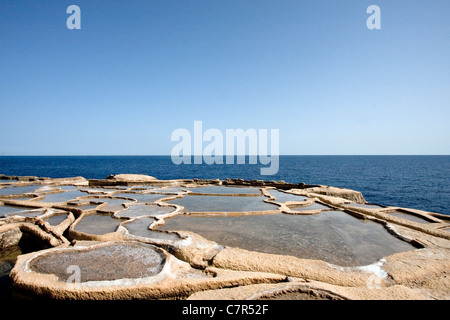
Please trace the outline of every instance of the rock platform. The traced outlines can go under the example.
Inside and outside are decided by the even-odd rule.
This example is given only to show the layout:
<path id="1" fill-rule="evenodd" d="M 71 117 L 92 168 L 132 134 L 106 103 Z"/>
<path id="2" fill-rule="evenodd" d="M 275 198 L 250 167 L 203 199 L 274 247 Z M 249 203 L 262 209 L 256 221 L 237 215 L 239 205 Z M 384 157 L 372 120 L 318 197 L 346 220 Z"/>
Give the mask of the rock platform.
<path id="1" fill-rule="evenodd" d="M 439 299 L 450 299 L 450 217 L 439 213 L 367 203 L 361 192 L 328 186 L 287 183 L 283 181 L 269 181 L 234 179 L 218 180 L 191 179 L 161 180 L 150 176 L 120 174 L 102 179 L 89 180 L 82 177 L 54 179 L 38 177 L 0 176 L 0 276 L 9 277 L 9 287 L 0 289 L 12 299 L 74 299 L 78 300 L 151 299 L 188 299 L 195 300 L 218 299 L 331 299 L 335 300 L 360 299 Z M 308 216 L 323 217 L 326 210 L 333 217 L 351 216 L 360 223 L 370 223 L 384 230 L 386 236 L 402 244 L 397 250 L 364 265 L 338 265 L 325 259 L 315 259 L 285 254 L 286 250 L 265 252 L 264 247 L 248 250 L 244 243 L 233 246 L 215 241 L 205 233 L 190 231 L 182 225 L 175 230 L 165 230 L 177 217 L 230 218 L 229 226 L 222 231 L 233 233 L 232 219 L 238 217 L 281 217 L 288 214 L 293 220 Z M 326 250 L 319 237 L 306 241 L 300 233 L 285 240 L 292 246 L 309 246 L 304 250 Z M 217 206 L 202 212 L 200 200 L 211 199 Z M 334 230 L 343 240 L 356 236 L 350 231 Z M 193 209 L 176 203 L 187 196 Z M 367 238 L 367 251 L 377 244 Z M 255 230 L 248 230 L 250 239 Z M 352 252 L 351 245 L 346 251 Z"/>

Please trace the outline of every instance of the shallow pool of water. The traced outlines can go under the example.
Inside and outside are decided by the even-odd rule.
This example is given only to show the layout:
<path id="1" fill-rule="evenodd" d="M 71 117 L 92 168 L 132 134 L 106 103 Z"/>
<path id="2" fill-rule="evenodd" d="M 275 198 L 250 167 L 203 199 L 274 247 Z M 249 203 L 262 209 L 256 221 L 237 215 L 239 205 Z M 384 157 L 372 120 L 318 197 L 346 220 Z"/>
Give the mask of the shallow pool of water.
<path id="1" fill-rule="evenodd" d="M 132 218 L 142 216 L 158 216 L 162 215 L 167 214 L 176 210 L 176 208 L 171 206 L 167 207 L 160 206 L 156 205 L 149 204 L 145 205 L 132 205 L 128 207 L 128 209 L 117 214 L 115 215 L 122 218 Z"/>
<path id="2" fill-rule="evenodd" d="M 183 206 L 185 212 L 241 212 L 260 211 L 277 210 L 280 206 L 262 201 L 269 198 L 262 196 L 249 197 L 243 196 L 203 196 L 187 195 L 182 198 L 172 200 L 167 202 Z"/>
<path id="3" fill-rule="evenodd" d="M 206 186 L 204 187 L 189 188 L 186 190 L 189 190 L 195 193 L 214 194 L 257 194 L 261 195 L 261 192 L 259 188 L 251 187 L 239 187 L 217 186 Z"/>
<path id="4" fill-rule="evenodd" d="M 11 206 L 7 205 L 3 205 L 1 206 L 0 207 L 0 217 L 13 215 L 16 213 L 33 209 L 35 208 L 29 207 Z"/>
<path id="5" fill-rule="evenodd" d="M 106 215 L 100 214 L 93 214 L 84 217 L 77 223 L 74 229 L 76 231 L 82 232 L 87 234 L 98 235 L 114 232 L 116 231 L 120 223 L 124 221 L 123 219 L 116 219 L 109 215 L 105 214 Z"/>
<path id="6" fill-rule="evenodd" d="M 177 241 L 182 239 L 178 234 L 174 233 L 169 233 L 152 230 L 149 229 L 149 227 L 155 220 L 152 218 L 145 217 L 141 218 L 122 224 L 127 229 L 129 233 L 133 235 L 152 239 Z"/>
<path id="7" fill-rule="evenodd" d="M 68 205 L 68 207 L 79 208 L 77 209 L 84 210 L 92 210 L 97 208 L 100 204 L 85 204 L 83 205 Z"/>
<path id="8" fill-rule="evenodd" d="M 148 203 L 167 197 L 167 195 L 155 194 L 149 194 L 131 193 L 120 193 L 113 195 L 116 196 L 120 197 L 131 198 L 137 200 L 138 203 Z"/>
<path id="9" fill-rule="evenodd" d="M 0 180 L 0 184 L 6 184 L 18 182 L 18 180 L 10 179 L 12 180 L 2 180 L 4 179 Z"/>
<path id="10" fill-rule="evenodd" d="M 79 189 L 76 186 L 66 185 L 64 186 L 57 186 L 53 187 L 56 188 L 66 191 L 72 190 L 70 191 L 77 190 Z"/>
<path id="11" fill-rule="evenodd" d="M 99 281 L 121 279 L 127 278 L 127 279 L 147 277 L 156 275 L 161 271 L 165 262 L 165 258 L 162 253 L 152 246 L 143 244 L 131 243 L 116 243 L 109 245 L 96 247 L 88 250 L 84 249 L 75 249 L 56 252 L 49 254 L 44 254 L 33 259 L 29 264 L 30 269 L 39 273 L 54 274 L 58 277 L 60 281 L 67 281 L 69 277 L 73 274 L 73 269 L 68 268 L 76 266 L 80 269 L 81 282 L 92 281 Z"/>
<path id="12" fill-rule="evenodd" d="M 398 210 L 391 212 L 388 213 L 391 215 L 402 218 L 412 221 L 422 223 L 432 223 L 432 221 L 426 219 L 416 215 L 407 213 L 408 212 L 396 211 Z"/>
<path id="13" fill-rule="evenodd" d="M 72 190 L 74 191 L 69 191 L 45 195 L 45 197 L 42 201 L 41 199 L 40 202 L 66 202 L 70 200 L 72 200 L 78 197 L 86 196 L 89 195 L 85 192 L 84 192 L 77 190 Z"/>
<path id="14" fill-rule="evenodd" d="M 132 203 L 132 201 L 123 199 L 107 198 L 84 198 L 81 200 L 86 200 L 94 202 L 100 202 L 105 203 L 108 205 L 100 207 L 98 210 L 110 212 L 114 212 L 125 208 L 124 204 L 128 203 Z"/>
<path id="15" fill-rule="evenodd" d="M 62 222 L 66 219 L 67 219 L 68 215 L 66 214 L 58 214 L 60 215 L 55 215 L 45 219 L 50 225 L 55 226 L 59 225 Z"/>
<path id="16" fill-rule="evenodd" d="M 10 195 L 18 195 L 26 193 L 31 193 L 35 191 L 37 189 L 41 187 L 36 185 L 32 185 L 30 186 L 17 187 L 9 188 L 4 188 L 0 189 L 0 196 L 5 195 L 3 196 Z"/>
<path id="17" fill-rule="evenodd" d="M 183 215 L 168 219 L 165 225 L 157 228 L 163 230 L 183 230 L 195 232 L 206 238 L 226 246 L 238 247 L 253 251 L 294 256 L 299 258 L 318 259 L 342 266 L 353 266 L 370 264 L 385 256 L 398 252 L 414 249 L 412 245 L 393 236 L 381 225 L 374 222 L 361 220 L 343 212 L 337 211 L 324 211 L 319 214 L 306 216 L 281 214 L 267 215 L 221 216 L 210 216 L 206 217 Z"/>
<path id="18" fill-rule="evenodd" d="M 299 211 L 316 210 L 330 210 L 331 208 L 325 205 L 323 205 L 319 203 L 313 203 L 313 204 L 309 206 L 293 205 L 289 205 L 289 208 L 294 211 Z"/>
<path id="19" fill-rule="evenodd" d="M 278 202 L 297 201 L 303 201 L 307 199 L 309 199 L 308 198 L 304 196 L 296 195 L 280 191 L 276 190 L 269 190 L 269 193 L 273 196 L 275 197 L 275 201 Z"/>

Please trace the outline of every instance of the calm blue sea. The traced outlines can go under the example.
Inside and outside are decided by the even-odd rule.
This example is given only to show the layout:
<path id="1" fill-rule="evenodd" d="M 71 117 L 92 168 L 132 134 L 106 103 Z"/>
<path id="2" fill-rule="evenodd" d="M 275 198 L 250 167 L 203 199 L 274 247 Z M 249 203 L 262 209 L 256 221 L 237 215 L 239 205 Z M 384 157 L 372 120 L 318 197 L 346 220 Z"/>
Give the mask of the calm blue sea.
<path id="1" fill-rule="evenodd" d="M 95 179 L 104 178 L 111 174 L 130 173 L 151 175 L 159 179 L 198 178 L 217 178 L 221 179 L 232 178 L 271 180 L 283 180 L 287 182 L 329 185 L 348 188 L 361 191 L 368 202 L 414 208 L 446 214 L 450 214 L 450 156 L 280 156 L 280 167 L 278 173 L 272 176 L 260 176 L 261 164 L 225 165 L 176 165 L 172 163 L 170 156 L 28 156 L 24 157 L 4 156 L 0 158 L 0 173 L 8 175 L 27 175 L 49 177 L 53 178 L 79 176 Z"/>

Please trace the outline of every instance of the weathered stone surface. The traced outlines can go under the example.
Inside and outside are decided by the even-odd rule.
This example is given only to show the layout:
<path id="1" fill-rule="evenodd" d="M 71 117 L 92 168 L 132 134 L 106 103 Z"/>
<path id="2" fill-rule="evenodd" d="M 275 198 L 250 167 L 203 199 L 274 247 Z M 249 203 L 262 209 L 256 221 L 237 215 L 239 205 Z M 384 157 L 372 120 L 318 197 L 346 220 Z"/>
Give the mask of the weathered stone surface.
<path id="1" fill-rule="evenodd" d="M 356 268 L 337 268 L 323 261 L 319 260 L 300 259 L 290 256 L 278 255 L 263 253 L 249 251 L 237 248 L 225 248 L 216 255 L 211 262 L 213 266 L 226 269 L 246 271 L 255 271 L 282 274 L 286 276 L 316 280 L 346 286 L 364 286 L 371 274 Z"/>
<path id="2" fill-rule="evenodd" d="M 284 282 L 273 284 L 259 284 L 216 290 L 200 291 L 189 296 L 188 300 L 257 300 L 261 299 L 266 300 L 280 299 L 325 300 L 425 300 L 430 298 L 423 294 L 419 290 L 400 285 L 394 285 L 387 287 L 372 288 L 364 287 L 356 287 L 338 286 L 322 282 L 298 279 L 293 279 L 293 282 Z"/>
<path id="3" fill-rule="evenodd" d="M 196 179 L 158 180 L 152 176 L 123 174 L 112 176 L 102 180 L 87 180 L 81 177 L 57 179 L 7 176 L 0 175 L 0 179 L 11 180 L 8 187 L 35 185 L 45 187 L 26 196 L 10 195 L 0 196 L 0 204 L 36 208 L 35 214 L 14 215 L 0 220 L 0 249 L 20 245 L 24 237 L 40 243 L 33 252 L 19 256 L 10 276 L 14 297 L 62 299 L 200 299 L 412 299 L 450 299 L 450 218 L 439 214 L 404 208 L 357 206 L 349 204 L 366 204 L 363 195 L 357 191 L 326 186 L 286 183 L 282 181 L 270 181 L 235 179 Z M 155 186 L 140 190 L 143 194 L 155 192 L 164 196 L 148 207 L 168 206 L 167 201 L 185 196 L 183 189 L 201 186 L 220 186 L 259 187 L 267 202 L 276 203 L 279 207 L 277 214 L 320 215 L 328 207 L 340 214 L 348 213 L 359 219 L 377 222 L 386 228 L 392 235 L 414 245 L 413 249 L 386 256 L 371 265 L 354 267 L 339 267 L 321 260 L 301 259 L 283 253 L 273 254 L 250 251 L 235 247 L 226 247 L 192 232 L 180 230 L 163 232 L 155 229 L 173 215 L 182 214 L 185 208 L 177 204 L 174 211 L 167 214 L 142 215 L 138 209 L 137 217 L 124 215 L 128 220 L 114 220 L 114 229 L 102 234 L 101 225 L 91 225 L 88 233 L 75 229 L 83 218 L 98 215 L 111 219 L 125 213 L 127 206 L 120 203 L 117 210 L 98 202 L 105 199 L 122 200 L 131 204 L 136 200 L 113 196 L 133 186 Z M 45 195 L 60 192 L 56 187 L 61 185 L 88 186 L 107 186 L 108 196 L 90 195 L 80 198 L 75 202 L 61 202 L 55 203 L 42 201 Z M 306 197 L 303 201 L 278 202 L 269 193 L 273 187 Z M 394 210 L 405 211 L 424 219 L 424 223 L 389 214 Z M 296 205 L 308 206 L 315 203 L 327 205 L 314 210 L 295 210 Z M 52 225 L 49 219 L 63 213 L 65 218 Z M 213 212 L 201 212 L 202 216 L 214 218 Z M 79 278 L 74 276 L 77 265 L 81 273 Z M 226 194 L 228 199 L 237 194 Z M 250 212 L 234 213 L 248 215 Z"/>
<path id="4" fill-rule="evenodd" d="M 13 226 L 15 225 L 12 225 L 7 228 L 0 229 L 0 250 L 17 245 L 18 245 L 19 242 L 22 236 L 22 232 L 20 231 L 20 227 L 19 225 Z"/>
<path id="5" fill-rule="evenodd" d="M 353 201 L 357 203 L 366 203 L 366 202 L 363 196 L 360 192 L 353 190 L 343 188 L 339 188 L 327 186 L 318 186 L 320 187 L 305 188 L 304 191 L 308 192 L 308 193 L 320 195 L 330 196 L 339 198 Z"/>

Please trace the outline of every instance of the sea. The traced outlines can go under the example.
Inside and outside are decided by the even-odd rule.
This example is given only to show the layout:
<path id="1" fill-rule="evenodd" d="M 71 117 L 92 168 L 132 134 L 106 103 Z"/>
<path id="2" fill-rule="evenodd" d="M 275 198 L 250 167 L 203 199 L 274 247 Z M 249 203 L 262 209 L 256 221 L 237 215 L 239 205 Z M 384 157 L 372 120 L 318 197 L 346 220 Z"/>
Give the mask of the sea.
<path id="1" fill-rule="evenodd" d="M 112 174 L 141 174 L 150 175 L 162 180 L 191 178 L 208 179 L 221 179 L 234 178 L 284 181 L 294 183 L 318 184 L 353 189 L 361 192 L 369 203 L 417 209 L 450 215 L 450 156 L 320 156 L 292 156 L 284 155 L 279 157 L 279 171 L 274 175 L 261 175 L 262 164 L 249 164 L 248 157 L 244 164 L 174 164 L 170 156 L 0 156 L 0 174 L 20 176 L 35 176 L 55 178 L 82 176 L 88 179 L 103 179 Z"/>

